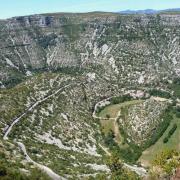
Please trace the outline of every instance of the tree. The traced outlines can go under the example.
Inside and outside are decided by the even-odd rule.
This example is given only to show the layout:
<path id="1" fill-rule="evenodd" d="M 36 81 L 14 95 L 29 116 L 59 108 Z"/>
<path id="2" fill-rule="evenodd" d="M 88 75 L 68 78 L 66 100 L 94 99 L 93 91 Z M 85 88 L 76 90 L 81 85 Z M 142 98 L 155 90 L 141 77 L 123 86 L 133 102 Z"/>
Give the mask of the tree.
<path id="1" fill-rule="evenodd" d="M 176 110 L 176 117 L 179 118 L 180 118 L 180 107 L 177 107 Z"/>
<path id="2" fill-rule="evenodd" d="M 112 174 L 111 177 L 112 180 L 138 180 L 140 179 L 138 175 L 135 173 L 131 171 L 124 167 L 123 163 L 122 162 L 119 158 L 117 154 L 115 153 L 113 153 L 111 157 L 108 159 L 107 164 L 108 165 L 110 169 Z"/>
<path id="3" fill-rule="evenodd" d="M 0 168 L 0 177 L 5 176 L 7 175 L 7 171 L 5 167 L 5 165 L 4 167 L 1 163 Z"/>
<path id="4" fill-rule="evenodd" d="M 104 141 L 107 146 L 114 146 L 115 144 L 114 137 L 115 139 L 115 137 L 114 133 L 111 129 L 106 136 L 105 135 Z"/>
<path id="5" fill-rule="evenodd" d="M 167 143 L 168 142 L 168 138 L 166 136 L 163 140 L 163 143 Z"/>
<path id="6" fill-rule="evenodd" d="M 113 176 L 121 175 L 122 174 L 123 164 L 120 160 L 117 155 L 113 154 L 112 155 L 109 159 L 108 158 L 107 164 L 109 167 L 111 171 Z"/>
<path id="7" fill-rule="evenodd" d="M 108 118 L 109 120 L 110 116 L 109 114 L 108 114 L 106 114 L 106 118 Z"/>

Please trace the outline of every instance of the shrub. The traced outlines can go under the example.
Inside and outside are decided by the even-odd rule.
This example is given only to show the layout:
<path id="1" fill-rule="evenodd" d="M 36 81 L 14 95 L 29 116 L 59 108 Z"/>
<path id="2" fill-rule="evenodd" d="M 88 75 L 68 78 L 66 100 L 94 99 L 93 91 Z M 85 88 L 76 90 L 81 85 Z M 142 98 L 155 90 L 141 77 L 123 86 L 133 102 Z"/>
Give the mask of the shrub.
<path id="1" fill-rule="evenodd" d="M 177 128 L 177 124 L 174 124 L 170 131 L 169 130 L 168 136 L 171 137 L 176 130 Z"/>
<path id="2" fill-rule="evenodd" d="M 116 154 L 112 154 L 112 155 L 107 161 L 107 165 L 108 165 L 110 169 L 112 174 L 111 175 L 111 179 L 115 180 L 122 179 L 122 180 L 129 179 L 137 180 L 140 179 L 136 173 L 132 172 L 125 168 L 124 168 L 123 164 L 120 160 L 118 155 Z"/>
<path id="3" fill-rule="evenodd" d="M 174 84 L 180 85 L 180 78 L 175 78 L 173 81 Z"/>
<path id="4" fill-rule="evenodd" d="M 109 114 L 108 114 L 106 114 L 106 118 L 108 118 L 109 120 L 110 116 Z"/>
<path id="5" fill-rule="evenodd" d="M 177 111 L 176 113 L 176 117 L 179 118 L 180 118 L 180 112 Z"/>
<path id="6" fill-rule="evenodd" d="M 2 165 L 0 165 L 0 177 L 5 176 L 7 175 L 7 171 L 5 167 Z"/>
<path id="7" fill-rule="evenodd" d="M 111 147 L 115 145 L 116 143 L 114 141 L 114 136 L 115 138 L 113 131 L 112 130 L 109 132 L 108 133 L 105 137 L 104 141 L 106 145 Z"/>
<path id="8" fill-rule="evenodd" d="M 170 98 L 171 96 L 172 95 L 168 92 L 155 89 L 153 89 L 149 91 L 149 94 L 152 96 L 157 96 L 165 98 Z"/>
<path id="9" fill-rule="evenodd" d="M 111 101 L 112 104 L 116 104 L 123 103 L 123 102 L 131 100 L 133 98 L 129 95 L 123 95 L 125 96 L 113 97 L 111 100 Z"/>
<path id="10" fill-rule="evenodd" d="M 163 139 L 163 143 L 167 143 L 168 141 L 168 137 L 166 137 Z"/>
<path id="11" fill-rule="evenodd" d="M 39 151 L 37 149 L 33 148 L 31 151 L 33 154 L 37 154 Z"/>
<path id="12" fill-rule="evenodd" d="M 176 117 L 179 118 L 180 118 L 180 107 L 177 107 L 176 110 Z"/>
<path id="13" fill-rule="evenodd" d="M 176 130 L 177 128 L 177 124 L 174 124 L 173 126 L 168 133 L 168 136 L 163 139 L 163 143 L 167 143 L 169 139 L 173 134 Z"/>
<path id="14" fill-rule="evenodd" d="M 180 155 L 179 154 L 177 151 L 173 150 L 165 150 L 161 152 L 162 153 L 157 154 L 156 158 L 154 159 L 153 164 L 156 166 L 158 166 L 163 169 L 163 170 L 166 174 L 167 175 L 172 175 L 172 174 L 176 168 L 180 165 L 178 159 L 176 158 Z"/>

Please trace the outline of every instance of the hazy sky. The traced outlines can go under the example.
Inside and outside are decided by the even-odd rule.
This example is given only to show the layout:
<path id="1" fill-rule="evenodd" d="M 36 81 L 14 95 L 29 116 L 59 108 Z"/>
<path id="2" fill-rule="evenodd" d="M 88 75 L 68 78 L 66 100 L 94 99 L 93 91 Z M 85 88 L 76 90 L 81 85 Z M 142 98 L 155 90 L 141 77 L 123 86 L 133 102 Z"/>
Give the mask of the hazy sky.
<path id="1" fill-rule="evenodd" d="M 0 0 L 0 19 L 16 16 L 34 14 L 50 12 L 79 12 L 100 11 L 106 11 L 115 12 L 123 10 L 131 9 L 135 10 L 144 9 L 159 9 L 176 8 L 180 8 L 180 0 Z"/>

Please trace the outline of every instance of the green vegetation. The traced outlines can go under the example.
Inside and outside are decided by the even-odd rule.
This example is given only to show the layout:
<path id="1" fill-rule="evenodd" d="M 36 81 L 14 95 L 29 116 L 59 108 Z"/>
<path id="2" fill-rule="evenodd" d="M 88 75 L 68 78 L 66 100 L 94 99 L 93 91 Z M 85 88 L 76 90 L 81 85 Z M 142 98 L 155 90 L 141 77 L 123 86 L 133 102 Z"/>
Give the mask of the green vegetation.
<path id="1" fill-rule="evenodd" d="M 171 111 L 167 109 L 159 118 L 164 120 L 159 123 L 159 124 L 154 130 L 150 138 L 149 136 L 148 139 L 142 144 L 138 146 L 133 142 L 128 142 L 127 139 L 130 138 L 127 134 L 127 132 L 122 128 L 120 128 L 120 131 L 122 135 L 123 136 L 125 141 L 124 143 L 126 144 L 125 148 L 121 148 L 120 153 L 121 151 L 121 155 L 124 159 L 129 161 L 130 162 L 136 162 L 140 156 L 141 156 L 143 151 L 147 148 L 153 145 L 162 135 L 169 125 L 172 119 L 172 117 L 170 113 Z M 129 154 L 131 155 L 129 156 L 128 154 Z M 128 153 L 126 152 L 130 152 Z M 159 127 L 161 128 L 158 128 Z"/>
<path id="2" fill-rule="evenodd" d="M 163 121 L 160 121 L 159 125 L 156 127 L 161 127 L 159 128 L 154 129 L 154 133 L 152 133 L 152 136 L 146 140 L 147 141 L 139 146 L 138 147 L 135 143 L 128 141 L 129 137 L 126 132 L 121 126 L 119 127 L 120 137 L 119 139 L 121 140 L 120 145 L 117 141 L 116 137 L 117 133 L 115 132 L 114 121 L 113 119 L 108 119 L 107 115 L 111 117 L 112 118 L 116 118 L 119 111 L 121 110 L 121 115 L 122 119 L 127 114 L 127 110 L 129 106 L 138 104 L 143 102 L 143 100 L 134 100 L 125 102 L 121 99 L 115 98 L 111 101 L 115 103 L 115 104 L 114 104 L 109 105 L 105 107 L 98 113 L 99 117 L 106 118 L 108 120 L 101 120 L 102 131 L 104 136 L 104 143 L 110 148 L 112 152 L 114 152 L 120 156 L 118 157 L 120 157 L 125 160 L 132 163 L 136 162 L 142 154 L 143 151 L 147 148 L 151 146 L 156 143 L 156 142 L 163 134 L 169 125 L 174 116 L 171 115 L 172 111 L 172 108 L 167 108 L 162 114 L 159 118 L 159 119 L 163 119 Z M 123 102 L 124 103 L 116 104 L 119 102 Z M 163 97 L 165 96 L 163 93 Z"/>
<path id="3" fill-rule="evenodd" d="M 53 169 L 53 171 L 60 175 L 68 174 L 76 177 L 77 175 L 84 174 L 89 174 L 97 172 L 99 172 L 92 169 L 85 165 L 89 163 L 103 164 L 102 158 L 93 156 L 86 154 L 81 153 L 74 151 L 61 149 L 56 146 L 57 145 L 52 145 L 44 143 L 37 142 L 34 145 L 34 141 L 30 139 L 29 139 L 25 141 L 28 153 L 33 160 L 42 164 L 47 165 L 47 163 L 49 168 Z M 39 155 L 38 157 L 37 153 L 37 150 Z M 75 167 L 74 164 L 78 164 Z M 46 151 L 43 150 L 45 149 Z"/>
<path id="4" fill-rule="evenodd" d="M 164 98 L 168 98 L 166 99 L 171 98 L 171 94 L 168 92 L 156 89 L 151 89 L 153 90 L 149 90 L 149 94 L 152 96 L 156 96 Z"/>
<path id="5" fill-rule="evenodd" d="M 119 158 L 132 163 L 136 163 L 139 157 L 148 146 L 153 149 L 145 154 L 148 161 L 163 148 L 172 147 L 179 150 L 180 124 L 179 126 L 180 108 L 163 112 L 169 102 L 159 102 L 152 98 L 150 105 L 142 100 L 135 100 L 129 96 L 121 96 L 112 98 L 109 106 L 98 108 L 96 114 L 106 120 L 93 120 L 92 113 L 95 103 L 99 100 L 119 94 L 123 91 L 141 89 L 146 93 L 150 87 L 150 95 L 173 99 L 175 103 L 180 94 L 180 78 L 174 79 L 171 85 L 171 80 L 178 75 L 178 66 L 174 62 L 178 60 L 179 42 L 179 23 L 176 16 L 169 17 L 158 15 L 153 16 L 123 15 L 109 13 L 95 12 L 96 13 L 70 14 L 72 13 L 50 14 L 44 18 L 38 15 L 9 19 L 0 23 L 0 47 L 0 68 L 1 84 L 11 89 L 0 90 L 0 122 L 1 136 L 14 119 L 25 113 L 30 106 L 42 99 L 46 100 L 39 104 L 30 111 L 15 125 L 10 133 L 8 142 L 21 141 L 26 145 L 28 154 L 37 162 L 47 166 L 60 175 L 69 175 L 76 179 L 78 175 L 97 174 L 97 179 L 105 179 L 103 173 L 87 167 L 87 163 L 103 165 L 103 157 L 93 156 L 97 153 L 101 153 L 95 148 L 100 143 L 107 146 L 112 154 L 116 154 L 116 158 L 109 162 L 109 166 L 112 171 L 112 179 L 137 179 L 133 176 L 129 177 L 128 172 L 122 168 Z M 21 165 L 22 156 L 18 149 L 9 151 L 8 145 L 6 149 L 12 160 L 17 164 L 6 165 L 11 162 L 1 162 L 1 175 L 13 178 L 14 174 L 18 177 L 18 172 L 13 171 L 23 169 L 32 171 L 31 165 Z M 31 70 L 33 77 L 26 77 L 26 70 Z M 101 122 L 102 137 L 99 130 Z M 48 56 L 52 63 L 47 63 Z M 12 156 L 21 158 L 13 160 Z M 62 91 L 56 91 L 66 86 Z M 50 94 L 54 95 L 46 99 Z M 118 112 L 120 117 L 116 119 Z M 10 170 L 10 166 L 15 167 Z"/>
<path id="6" fill-rule="evenodd" d="M 106 120 L 100 120 L 102 131 L 105 135 L 106 134 L 111 131 L 114 131 L 114 120 L 108 119 Z"/>
<path id="7" fill-rule="evenodd" d="M 19 170 L 17 169 L 19 168 L 14 167 L 14 164 L 12 163 L 8 163 L 10 162 L 0 160 L 0 179 L 3 180 L 13 180 L 11 179 L 18 180 L 36 180 L 34 179 L 43 180 L 49 180 L 52 178 L 49 178 L 47 174 L 44 173 L 38 169 L 32 169 L 30 172 L 28 168 L 28 173 L 31 173 L 28 175 L 24 173 Z"/>
<path id="8" fill-rule="evenodd" d="M 177 107 L 176 110 L 176 117 L 179 118 L 180 118 L 180 107 Z"/>
<path id="9" fill-rule="evenodd" d="M 160 122 L 158 126 L 155 130 L 154 132 L 148 141 L 147 140 L 145 144 L 143 144 L 142 148 L 143 150 L 155 144 L 160 137 L 161 137 L 168 127 L 170 123 L 173 119 L 173 117 L 171 113 L 172 111 L 171 107 L 170 107 L 166 109 L 164 113 L 160 116 L 161 117 L 159 118 L 164 120 Z"/>
<path id="10" fill-rule="evenodd" d="M 164 143 L 167 143 L 168 141 L 168 137 L 165 137 L 163 140 Z"/>
<path id="11" fill-rule="evenodd" d="M 164 143 L 167 143 L 169 139 L 173 134 L 176 130 L 177 128 L 177 124 L 174 124 L 172 128 L 170 130 L 167 137 L 166 136 L 163 140 Z"/>
<path id="12" fill-rule="evenodd" d="M 18 150 L 13 144 L 4 142 L 0 140 L 0 179 L 3 180 L 37 180 L 35 179 L 42 180 L 50 180 L 49 176 L 40 170 L 33 166 L 32 166 L 28 163 L 22 163 L 22 160 L 25 158 L 20 155 L 18 151 Z M 15 157 L 14 152 L 16 152 L 16 156 Z"/>
<path id="13" fill-rule="evenodd" d="M 150 166 L 148 165 L 152 164 L 152 159 L 154 159 L 156 155 L 160 153 L 163 148 L 164 150 L 171 149 L 177 149 L 175 150 L 180 151 L 180 145 L 179 147 L 180 137 L 180 119 L 173 115 L 173 119 L 171 121 L 169 126 L 163 134 L 157 141 L 156 143 L 144 151 L 140 159 L 140 161 L 144 164 Z M 172 133 L 173 133 L 170 138 L 167 139 L 167 137 Z M 176 132 L 175 130 L 174 132 L 175 126 L 175 124 L 177 124 Z M 164 143 L 164 141 L 166 141 L 168 142 Z"/>
<path id="14" fill-rule="evenodd" d="M 168 175 L 172 175 L 174 170 L 178 167 L 179 167 L 180 163 L 178 159 L 180 158 L 180 153 L 175 150 L 163 150 L 163 151 L 157 154 L 155 159 L 153 161 L 153 165 L 156 166 L 157 166 L 164 172 Z"/>
<path id="15" fill-rule="evenodd" d="M 129 162 L 134 162 L 138 159 L 135 157 L 137 154 L 137 152 L 139 152 L 138 146 L 131 146 L 134 148 L 132 148 L 127 144 L 124 130 L 120 127 L 120 131 L 119 138 L 117 138 L 115 132 L 114 121 L 112 120 L 103 120 L 105 121 L 101 121 L 105 131 L 106 132 L 104 140 L 106 145 L 111 149 L 111 151 L 115 153 L 124 160 L 128 161 Z M 116 140 L 119 139 L 118 143 L 117 141 L 115 142 L 115 136 L 116 138 Z M 129 105 L 129 101 L 128 103 L 124 103 L 127 105 Z M 110 122 L 111 122 L 112 125 L 110 125 Z M 106 130 L 110 130 L 109 132 Z M 112 128 L 112 129 L 110 128 L 111 126 Z M 124 139 L 123 141 L 121 140 Z M 108 121 L 109 123 L 107 123 Z M 138 156 L 139 158 L 139 155 Z"/>
<path id="16" fill-rule="evenodd" d="M 111 102 L 111 104 L 116 104 L 123 103 L 123 102 L 132 100 L 132 97 L 129 95 L 123 95 L 125 96 L 114 97 L 110 100 Z"/>
<path id="17" fill-rule="evenodd" d="M 110 169 L 112 174 L 111 177 L 112 180 L 119 180 L 117 179 L 124 180 L 140 180 L 140 178 L 137 174 L 133 172 L 128 170 L 128 169 L 123 167 L 123 164 L 119 158 L 118 155 L 114 154 L 107 160 L 107 165 L 108 165 Z"/>
<path id="18" fill-rule="evenodd" d="M 0 119 L 8 124 L 10 124 L 12 120 L 16 117 L 17 117 L 23 113 L 27 107 L 26 108 L 27 99 L 28 97 L 32 97 L 36 98 L 31 100 L 31 104 L 33 104 L 39 96 L 37 91 L 34 90 L 34 85 L 39 86 L 39 91 L 44 90 L 44 87 L 49 86 L 49 81 L 57 76 L 59 78 L 61 78 L 61 74 L 49 73 L 43 74 L 45 73 L 40 73 L 42 74 L 37 74 L 37 75 L 26 80 L 26 81 L 19 84 L 12 88 L 8 89 L 4 89 L 0 90 L 0 101 L 3 106 L 1 106 L 0 113 Z M 53 92 L 57 87 L 57 83 L 54 83 Z M 0 124 L 0 128 L 1 126 L 3 124 Z"/>
<path id="19" fill-rule="evenodd" d="M 119 129 L 118 132 L 114 129 L 119 127 L 119 125 L 114 123 L 115 120 L 113 119 L 106 120 L 101 120 L 101 125 L 104 138 L 104 142 L 111 150 L 111 151 L 116 153 L 117 154 L 123 159 L 129 162 L 134 162 L 138 159 L 141 154 L 140 148 L 137 146 L 133 144 L 128 144 L 126 140 L 125 134 L 126 134 L 122 128 Z M 106 119 L 108 114 L 111 118 L 116 118 L 118 114 L 118 112 L 122 109 L 120 108 L 125 108 L 132 105 L 138 104 L 143 102 L 143 100 L 139 100 L 125 101 L 130 99 L 132 98 L 128 97 L 120 97 L 114 98 L 110 101 L 115 104 L 113 104 L 106 106 L 103 110 L 99 112 L 98 116 Z M 122 142 L 122 137 L 124 140 L 124 142 Z M 115 127 L 115 125 L 118 126 L 118 127 Z M 119 103 L 121 104 L 116 104 Z M 120 134 L 119 132 L 120 130 Z"/>
<path id="20" fill-rule="evenodd" d="M 115 99 L 111 100 L 112 104 L 105 107 L 97 111 L 100 113 L 97 113 L 99 117 L 106 118 L 107 118 L 107 114 L 108 116 L 109 114 L 110 118 L 116 118 L 118 114 L 118 113 L 121 109 L 122 107 L 126 107 L 140 103 L 144 102 L 142 101 L 144 100 L 136 100 L 126 101 L 125 103 L 125 99 L 123 102 L 122 100 L 122 104 L 119 100 L 119 97 L 118 99 L 114 98 Z"/>
<path id="21" fill-rule="evenodd" d="M 49 46 L 53 46 L 56 45 L 56 41 L 54 40 L 58 37 L 57 36 L 56 34 L 51 34 L 48 36 L 43 36 L 38 38 L 38 41 L 39 45 L 45 49 Z"/>
<path id="22" fill-rule="evenodd" d="M 120 133 L 119 130 L 119 126 L 117 122 L 115 120 L 111 119 L 107 119 L 105 120 L 100 120 L 101 126 L 101 131 L 105 137 L 106 139 L 107 137 L 107 136 L 113 132 L 114 133 L 114 137 L 115 141 L 119 144 L 122 142 L 122 138 Z"/>
<path id="23" fill-rule="evenodd" d="M 16 71 L 17 70 L 12 70 L 8 73 L 11 73 L 8 78 L 9 79 L 6 79 L 2 80 L 2 83 L 6 86 L 4 87 L 11 88 L 24 81 L 25 79 L 26 81 L 26 77 L 22 74 L 21 73 Z"/>
<path id="24" fill-rule="evenodd" d="M 120 110 L 120 105 L 113 105 L 115 104 L 107 106 L 103 108 L 101 109 L 103 110 L 99 109 L 99 111 L 98 116 L 102 118 L 105 118 L 110 119 L 106 117 L 108 116 L 107 115 L 112 118 L 116 118 L 118 113 Z"/>
<path id="25" fill-rule="evenodd" d="M 76 76 L 83 73 L 85 70 L 84 68 L 83 70 L 78 67 L 59 67 L 55 69 L 54 72 L 57 73 L 62 73 L 70 75 L 72 75 Z"/>
<path id="26" fill-rule="evenodd" d="M 123 95 L 125 96 L 120 96 L 111 98 L 110 101 L 110 105 L 101 107 L 97 107 L 96 112 L 99 117 L 101 117 L 105 118 L 107 115 L 111 117 L 111 118 L 115 118 L 116 117 L 118 112 L 120 109 L 121 104 L 119 103 L 122 103 L 126 101 L 130 101 L 131 102 L 130 100 L 133 98 L 128 95 Z M 109 111 L 109 115 L 108 113 Z"/>
<path id="27" fill-rule="evenodd" d="M 94 122 L 87 106 L 87 103 L 84 99 L 84 93 L 86 93 L 87 89 L 83 90 L 82 86 L 77 86 L 76 76 L 74 82 L 75 86 L 64 89 L 63 93 L 59 93 L 39 105 L 33 110 L 23 117 L 20 122 L 15 125 L 9 135 L 9 140 L 17 139 L 21 139 L 26 146 L 28 154 L 34 161 L 47 166 L 60 175 L 68 174 L 74 177 L 74 180 L 78 175 L 85 174 L 102 173 L 102 171 L 95 170 L 85 165 L 88 164 L 104 164 L 102 157 L 97 157 L 91 154 L 91 146 L 93 149 L 95 144 L 94 142 L 96 137 L 101 138 L 97 130 L 97 126 Z M 27 107 L 35 102 L 36 100 L 51 94 L 61 87 L 71 83 L 71 76 L 59 74 L 47 73 L 35 76 L 13 88 L 8 90 L 2 90 L 0 94 L 4 105 L 5 105 L 6 109 L 2 108 L 1 111 L 6 113 L 0 113 L 0 116 L 8 122 L 12 121 L 14 117 L 24 112 Z M 72 147 L 76 150 L 68 150 L 59 148 L 56 144 L 50 144 L 42 142 L 37 137 L 37 135 L 42 135 L 51 131 L 52 138 L 60 141 L 61 140 L 64 146 L 70 148 Z M 7 113 L 9 108 L 13 113 L 13 107 L 15 110 L 14 114 Z M 16 99 L 22 106 L 17 106 Z M 27 100 L 28 98 L 28 104 L 26 107 Z M 3 117 L 6 115 L 8 119 Z M 19 111 L 16 110 L 21 107 Z M 91 136 L 93 140 L 88 137 Z M 86 150 L 86 153 L 83 151 Z"/>
<path id="28" fill-rule="evenodd" d="M 78 39 L 81 33 L 85 31 L 86 24 L 75 24 L 71 22 L 67 23 L 69 24 L 63 25 L 63 30 L 64 34 L 68 36 L 72 42 L 73 41 L 74 41 Z"/>
<path id="29" fill-rule="evenodd" d="M 170 89 L 174 91 L 174 92 L 173 96 L 177 98 L 180 98 L 180 89 L 179 91 L 180 87 L 180 78 L 175 78 L 173 81 L 173 83 L 168 85 Z"/>
<path id="30" fill-rule="evenodd" d="M 116 145 L 115 141 L 114 140 L 115 136 L 112 130 L 110 130 L 107 134 L 106 136 L 105 134 L 104 141 L 105 145 L 109 146 L 107 147 L 112 147 Z"/>

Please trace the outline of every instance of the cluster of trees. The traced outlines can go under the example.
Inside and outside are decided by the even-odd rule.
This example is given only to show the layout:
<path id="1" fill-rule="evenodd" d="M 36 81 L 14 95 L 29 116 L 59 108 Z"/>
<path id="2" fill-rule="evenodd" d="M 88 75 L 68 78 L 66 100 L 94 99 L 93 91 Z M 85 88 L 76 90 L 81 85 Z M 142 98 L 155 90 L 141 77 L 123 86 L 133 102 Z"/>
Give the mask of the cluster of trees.
<path id="1" fill-rule="evenodd" d="M 57 69 L 52 71 L 55 72 L 60 72 L 65 74 L 76 75 L 84 73 L 83 72 L 84 68 L 83 70 L 81 69 L 79 68 L 81 67 L 57 67 L 59 68 L 55 68 Z"/>
<path id="2" fill-rule="evenodd" d="M 180 118 L 180 107 L 177 107 L 176 110 L 176 117 L 179 118 Z"/>
<path id="3" fill-rule="evenodd" d="M 123 95 L 125 96 L 120 96 L 111 98 L 110 100 L 110 104 L 116 104 L 123 103 L 123 102 L 132 100 L 132 97 L 129 95 Z M 105 106 L 101 107 L 97 107 L 96 112 L 97 114 L 101 112 L 105 107 Z M 108 113 L 107 118 L 110 118 L 110 116 Z"/>
<path id="4" fill-rule="evenodd" d="M 173 135 L 177 128 L 177 124 L 175 123 L 168 133 L 168 134 L 163 140 L 164 143 L 167 143 L 170 137 Z"/>
<path id="5" fill-rule="evenodd" d="M 34 168 L 36 169 L 30 169 L 28 174 L 23 173 L 18 169 L 20 168 L 24 168 L 24 166 L 22 164 L 14 163 L 11 162 L 6 159 L 6 155 L 4 153 L 0 152 L 0 179 L 3 180 L 50 180 L 49 176 L 41 171 L 41 170 Z"/>
<path id="6" fill-rule="evenodd" d="M 155 89 L 151 89 L 153 90 L 149 90 L 149 94 L 152 96 L 158 96 L 164 98 L 171 98 L 171 94 L 168 92 Z"/>
<path id="7" fill-rule="evenodd" d="M 174 78 L 173 81 L 174 84 L 180 85 L 180 78 Z"/>
<path id="8" fill-rule="evenodd" d="M 128 144 L 128 146 L 126 147 L 119 147 L 118 146 L 117 151 L 119 155 L 119 157 L 120 157 L 124 160 L 125 160 L 130 163 L 134 163 L 138 160 L 142 153 L 142 152 L 141 148 L 137 146 L 134 144 Z"/>
<path id="9" fill-rule="evenodd" d="M 169 89 L 170 89 L 175 92 L 174 93 L 174 95 L 173 93 L 174 98 L 180 98 L 180 93 L 179 88 L 180 90 L 180 78 L 175 78 L 173 81 L 173 83 L 168 85 Z"/>
<path id="10" fill-rule="evenodd" d="M 117 154 L 112 154 L 112 155 L 107 161 L 107 165 L 108 165 L 110 169 L 112 174 L 111 175 L 111 179 L 114 180 L 140 180 L 140 178 L 136 173 L 131 171 L 124 167 L 123 163 L 122 163 Z"/>
<path id="11" fill-rule="evenodd" d="M 88 26 L 84 23 L 80 24 L 75 24 L 72 22 L 67 23 L 69 24 L 65 24 L 62 26 L 64 34 L 68 36 L 69 37 L 71 41 L 73 41 L 77 40 L 80 36 L 80 34 L 84 32 L 85 30 L 86 32 L 86 26 Z"/>
<path id="12" fill-rule="evenodd" d="M 129 95 L 123 95 L 125 96 L 114 97 L 110 100 L 111 104 L 116 104 L 123 103 L 123 102 L 132 100 L 132 97 Z"/>
<path id="13" fill-rule="evenodd" d="M 106 107 L 104 106 L 100 107 L 99 105 L 96 110 L 96 113 L 98 114 Z"/>
<path id="14" fill-rule="evenodd" d="M 111 129 L 107 134 L 106 136 L 105 134 L 104 141 L 104 142 L 107 146 L 113 148 L 111 147 L 116 146 L 116 142 L 114 140 L 115 136 L 113 131 Z"/>
<path id="15" fill-rule="evenodd" d="M 173 171 L 178 167 L 179 167 L 180 163 L 178 159 L 179 155 L 180 155 L 179 152 L 178 152 L 174 150 L 165 150 L 160 153 L 158 154 L 157 155 L 153 162 L 153 165 L 158 166 L 168 175 L 172 175 Z M 166 179 L 171 179 L 169 178 L 168 178 Z"/>
<path id="16" fill-rule="evenodd" d="M 111 151 L 112 152 L 122 159 L 131 163 L 135 163 L 138 159 L 141 156 L 142 152 L 141 148 L 136 145 L 132 143 L 128 143 L 126 140 L 126 137 L 125 140 L 127 142 L 124 142 L 128 145 L 124 146 L 120 146 L 116 143 L 114 139 L 115 137 L 114 133 L 111 129 L 111 131 L 109 131 L 107 135 L 104 136 L 104 142 L 106 146 L 108 146 Z M 120 131 L 123 132 L 123 131 L 124 130 Z"/>
<path id="17" fill-rule="evenodd" d="M 56 41 L 54 40 L 58 37 L 57 36 L 56 34 L 51 34 L 48 36 L 43 36 L 38 39 L 38 41 L 39 45 L 45 49 L 49 46 L 53 46 L 56 45 Z"/>
<path id="18" fill-rule="evenodd" d="M 47 174 L 43 172 L 39 169 L 34 167 L 32 168 L 31 169 L 30 164 L 27 164 L 25 165 L 15 159 L 13 159 L 8 155 L 4 152 L 2 148 L 0 148 L 0 180 L 49 180 L 51 179 Z M 28 170 L 28 174 L 20 170 L 22 169 L 26 169 Z M 10 152 L 13 150 L 11 149 L 8 150 L 12 150 L 8 152 Z"/>
<path id="19" fill-rule="evenodd" d="M 154 131 L 153 135 L 152 136 L 142 147 L 144 149 L 148 148 L 149 147 L 154 144 L 155 144 L 155 143 L 163 134 L 169 125 L 171 121 L 173 118 L 174 117 L 170 114 L 171 110 L 171 107 L 167 108 L 165 112 L 161 115 L 160 119 L 163 119 L 163 122 L 162 120 L 158 127 L 159 127 L 161 128 L 156 128 Z"/>
<path id="20" fill-rule="evenodd" d="M 14 74 L 9 77 L 7 78 L 9 79 L 5 79 L 2 83 L 4 84 L 2 85 L 6 85 L 4 86 L 10 88 L 20 83 L 24 80 L 26 79 L 21 75 L 18 73 L 16 73 Z"/>

